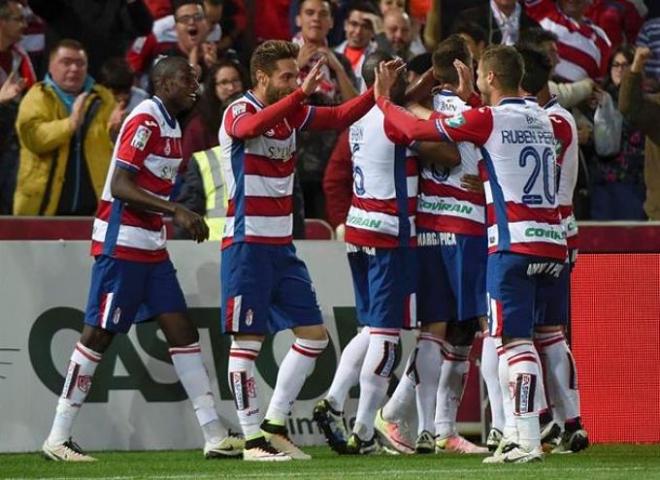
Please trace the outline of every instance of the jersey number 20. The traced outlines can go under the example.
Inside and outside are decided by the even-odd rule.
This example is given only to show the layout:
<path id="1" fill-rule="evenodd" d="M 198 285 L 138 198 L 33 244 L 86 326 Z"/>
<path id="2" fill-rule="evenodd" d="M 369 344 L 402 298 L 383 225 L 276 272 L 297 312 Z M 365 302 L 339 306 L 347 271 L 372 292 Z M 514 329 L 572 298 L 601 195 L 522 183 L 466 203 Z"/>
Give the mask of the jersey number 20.
<path id="1" fill-rule="evenodd" d="M 553 150 L 546 146 L 541 156 L 535 147 L 527 146 L 520 152 L 519 163 L 520 167 L 526 167 L 528 161 L 534 161 L 534 167 L 530 176 L 523 188 L 524 194 L 522 198 L 523 203 L 531 205 L 538 205 L 543 203 L 543 199 L 541 195 L 531 193 L 540 173 L 542 173 L 543 188 L 545 198 L 552 206 L 555 201 L 555 192 L 554 183 L 550 175 L 554 173 L 554 159 Z"/>

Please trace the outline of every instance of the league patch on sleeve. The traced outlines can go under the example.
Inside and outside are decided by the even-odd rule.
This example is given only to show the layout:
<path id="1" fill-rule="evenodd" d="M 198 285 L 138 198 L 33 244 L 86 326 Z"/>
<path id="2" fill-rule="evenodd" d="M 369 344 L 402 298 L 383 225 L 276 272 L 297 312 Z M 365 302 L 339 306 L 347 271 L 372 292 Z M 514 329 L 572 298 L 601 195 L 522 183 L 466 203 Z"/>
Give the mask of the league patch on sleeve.
<path id="1" fill-rule="evenodd" d="M 133 137 L 131 141 L 131 146 L 136 149 L 143 151 L 152 133 L 150 129 L 144 126 L 139 126 Z"/>
<path id="2" fill-rule="evenodd" d="M 236 104 L 232 107 L 232 115 L 233 117 L 237 117 L 246 112 L 247 110 L 247 104 L 244 102 Z"/>
<path id="3" fill-rule="evenodd" d="M 458 128 L 466 123 L 466 122 L 465 118 L 462 113 L 453 116 L 445 119 L 444 121 L 447 126 L 454 128 Z"/>

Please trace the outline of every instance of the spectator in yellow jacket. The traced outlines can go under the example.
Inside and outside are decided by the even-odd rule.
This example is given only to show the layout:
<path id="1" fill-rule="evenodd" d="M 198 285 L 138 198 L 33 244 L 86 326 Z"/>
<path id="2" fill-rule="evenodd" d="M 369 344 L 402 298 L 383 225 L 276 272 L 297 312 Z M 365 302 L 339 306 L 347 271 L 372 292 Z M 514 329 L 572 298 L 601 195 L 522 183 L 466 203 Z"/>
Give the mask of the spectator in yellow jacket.
<path id="1" fill-rule="evenodd" d="M 82 45 L 75 40 L 62 40 L 52 49 L 49 60 L 49 72 L 44 80 L 34 85 L 20 103 L 16 126 L 20 144 L 20 162 L 14 204 L 14 215 L 93 215 L 103 187 L 113 148 L 109 132 L 111 115 L 116 106 L 112 93 L 107 89 L 95 83 L 87 73 L 87 55 Z"/>

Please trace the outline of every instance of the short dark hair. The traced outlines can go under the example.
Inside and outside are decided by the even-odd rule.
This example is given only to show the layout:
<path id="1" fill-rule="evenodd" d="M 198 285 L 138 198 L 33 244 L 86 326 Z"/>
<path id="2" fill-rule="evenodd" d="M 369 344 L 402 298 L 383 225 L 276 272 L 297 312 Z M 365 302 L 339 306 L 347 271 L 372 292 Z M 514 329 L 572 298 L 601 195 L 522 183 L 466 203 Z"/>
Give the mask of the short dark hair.
<path id="1" fill-rule="evenodd" d="M 177 10 L 182 6 L 190 4 L 200 5 L 200 6 L 204 7 L 203 0 L 172 0 L 171 5 L 172 3 L 172 12 L 176 13 Z"/>
<path id="2" fill-rule="evenodd" d="M 377 50 L 366 57 L 363 63 L 361 71 L 365 84 L 369 87 L 375 83 L 375 72 L 381 61 L 389 61 L 394 59 L 392 54 L 383 50 Z"/>
<path id="3" fill-rule="evenodd" d="M 63 48 L 75 50 L 81 50 L 87 54 L 87 50 L 85 48 L 82 43 L 74 39 L 67 38 L 58 41 L 53 46 L 50 51 L 49 55 L 49 59 L 52 59 L 59 49 Z"/>
<path id="4" fill-rule="evenodd" d="M 524 74 L 521 81 L 521 87 L 527 92 L 533 95 L 537 95 L 548 83 L 552 70 L 552 63 L 549 57 L 544 51 L 539 48 L 525 47 L 516 47 L 523 60 L 524 68 Z"/>
<path id="5" fill-rule="evenodd" d="M 502 89 L 510 91 L 518 90 L 524 73 L 524 64 L 521 56 L 514 47 L 503 45 L 490 45 L 483 53 L 480 60 L 484 71 L 490 71 L 494 72 L 499 82 Z"/>
<path id="6" fill-rule="evenodd" d="M 346 10 L 346 18 L 348 18 L 353 11 L 358 11 L 360 12 L 373 14 L 378 16 L 382 16 L 379 10 L 372 2 L 366 1 L 362 1 L 358 0 L 358 1 L 351 2 Z"/>
<path id="7" fill-rule="evenodd" d="M 528 29 L 522 30 L 520 34 L 519 44 L 524 47 L 539 48 L 542 43 L 549 42 L 557 42 L 558 38 L 556 34 L 548 30 L 538 27 L 534 27 Z"/>
<path id="8" fill-rule="evenodd" d="M 459 34 L 452 34 L 440 43 L 433 53 L 433 62 L 434 74 L 437 80 L 441 83 L 448 83 L 454 85 L 458 85 L 459 79 L 456 69 L 453 64 L 456 58 L 471 68 L 471 55 L 466 41 Z"/>
<path id="9" fill-rule="evenodd" d="M 187 59 L 179 56 L 165 56 L 156 61 L 151 71 L 150 76 L 151 83 L 153 84 L 156 94 L 166 79 L 173 78 L 177 75 L 176 74 L 184 69 L 188 69 L 191 68 Z"/>
<path id="10" fill-rule="evenodd" d="M 419 75 L 424 73 L 429 70 L 432 66 L 432 55 L 430 52 L 426 52 L 413 57 L 407 64 L 407 69 Z"/>
<path id="11" fill-rule="evenodd" d="M 128 63 L 124 57 L 112 57 L 105 61 L 100 68 L 100 75 L 99 82 L 106 87 L 114 90 L 123 91 L 130 90 L 134 83 L 135 76 Z"/>
<path id="12" fill-rule="evenodd" d="M 329 0 L 320 0 L 324 3 L 328 4 L 332 16 L 334 17 L 335 12 L 333 3 Z M 298 5 L 297 14 L 300 15 L 302 8 L 304 4 L 307 0 L 299 0 Z"/>
<path id="13" fill-rule="evenodd" d="M 256 73 L 259 69 L 270 76 L 277 69 L 277 61 L 291 58 L 296 59 L 299 51 L 299 47 L 291 42 L 282 40 L 268 40 L 257 47 L 252 54 L 250 61 L 250 74 L 253 85 L 257 84 Z"/>
<path id="14" fill-rule="evenodd" d="M 456 24 L 453 28 L 451 33 L 456 34 L 465 34 L 469 36 L 477 43 L 487 43 L 487 35 L 485 30 L 478 24 L 474 22 L 468 21 L 464 21 Z"/>

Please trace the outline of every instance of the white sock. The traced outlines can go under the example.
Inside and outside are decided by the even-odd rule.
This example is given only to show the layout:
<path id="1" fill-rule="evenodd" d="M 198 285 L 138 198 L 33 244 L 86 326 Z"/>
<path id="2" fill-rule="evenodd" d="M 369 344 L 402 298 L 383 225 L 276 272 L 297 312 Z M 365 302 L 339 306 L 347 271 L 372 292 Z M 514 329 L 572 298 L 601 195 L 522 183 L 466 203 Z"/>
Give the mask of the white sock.
<path id="1" fill-rule="evenodd" d="M 436 434 L 438 438 L 446 438 L 452 435 L 456 434 L 456 422 L 457 412 L 461 401 L 466 380 L 470 365 L 468 357 L 471 346 L 455 346 L 445 343 L 443 350 L 443 360 L 437 393 L 435 419 L 435 424 Z"/>
<path id="2" fill-rule="evenodd" d="M 434 418 L 436 410 L 436 394 L 440 377 L 441 365 L 443 364 L 442 349 L 444 341 L 428 332 L 420 333 L 416 347 L 415 365 L 414 366 L 418 376 L 418 382 L 416 388 L 416 402 L 418 418 L 418 434 L 421 434 L 425 430 L 433 434 L 434 430 Z"/>
<path id="3" fill-rule="evenodd" d="M 497 347 L 501 345 L 501 338 L 497 338 L 486 335 L 483 339 L 481 362 L 480 368 L 482 376 L 486 385 L 489 401 L 491 413 L 491 427 L 503 431 L 505 422 L 502 398 L 502 391 L 500 387 L 498 368 L 498 360 Z"/>
<path id="4" fill-rule="evenodd" d="M 203 362 L 200 346 L 197 342 L 186 346 L 178 347 L 171 347 L 169 351 L 175 370 L 185 390 L 193 405 L 194 410 L 206 442 L 217 442 L 226 437 L 228 433 L 226 429 L 221 423 L 218 417 L 207 371 Z"/>
<path id="5" fill-rule="evenodd" d="M 537 355 L 531 341 L 520 341 L 505 346 L 505 355 L 509 373 L 509 383 L 514 385 L 514 413 L 519 445 L 525 450 L 529 450 L 540 447 L 539 406 L 540 402 L 542 377 Z"/>
<path id="6" fill-rule="evenodd" d="M 399 341 L 399 329 L 370 328 L 369 346 L 360 374 L 360 395 L 353 432 L 362 440 L 370 440 L 374 434 L 374 420 L 377 409 L 383 404 L 390 378 L 395 366 L 396 354 L 396 348 Z"/>
<path id="7" fill-rule="evenodd" d="M 501 343 L 501 338 L 497 337 L 498 343 L 497 351 L 499 359 L 498 364 L 498 375 L 502 397 L 503 407 L 503 411 L 505 419 L 503 430 L 503 437 L 508 441 L 517 443 L 518 439 L 518 435 L 517 430 L 514 412 L 513 391 L 513 385 L 510 385 L 509 378 L 509 369 L 505 354 L 505 348 Z"/>
<path id="8" fill-rule="evenodd" d="M 234 339 L 230 349 L 228 369 L 229 385 L 233 395 L 239 421 L 247 441 L 262 435 L 260 428 L 261 420 L 261 413 L 258 392 L 254 374 L 256 357 L 258 357 L 262 344 L 258 341 L 247 341 Z"/>
<path id="9" fill-rule="evenodd" d="M 71 435 L 73 423 L 91 387 L 94 373 L 102 357 L 101 353 L 95 352 L 78 342 L 73 350 L 67 372 L 62 392 L 57 405 L 56 412 L 47 442 L 52 445 L 59 445 L 68 440 Z"/>
<path id="10" fill-rule="evenodd" d="M 346 346 L 342 352 L 340 358 L 332 383 L 326 396 L 326 399 L 334 410 L 342 412 L 349 391 L 353 386 L 358 385 L 359 375 L 369 344 L 369 327 L 364 327 Z"/>
<path id="11" fill-rule="evenodd" d="M 321 340 L 312 340 L 300 338 L 296 338 L 289 351 L 280 365 L 275 388 L 265 418 L 279 425 L 284 425 L 294 403 L 307 378 L 312 373 L 317 358 L 324 351 L 328 344 L 328 338 Z"/>
<path id="12" fill-rule="evenodd" d="M 535 338 L 546 368 L 545 377 L 548 383 L 546 387 L 552 404 L 554 404 L 558 413 L 555 419 L 561 422 L 578 418 L 580 414 L 580 402 L 575 363 L 574 358 L 566 341 L 563 332 L 550 332 L 548 333 L 536 333 Z"/>
<path id="13" fill-rule="evenodd" d="M 415 367 L 415 363 L 416 349 L 413 349 L 409 355 L 405 368 L 396 388 L 390 398 L 382 408 L 382 418 L 389 422 L 399 423 L 402 419 L 406 418 L 407 414 L 413 407 L 416 397 L 416 387 L 419 381 L 418 374 Z"/>

